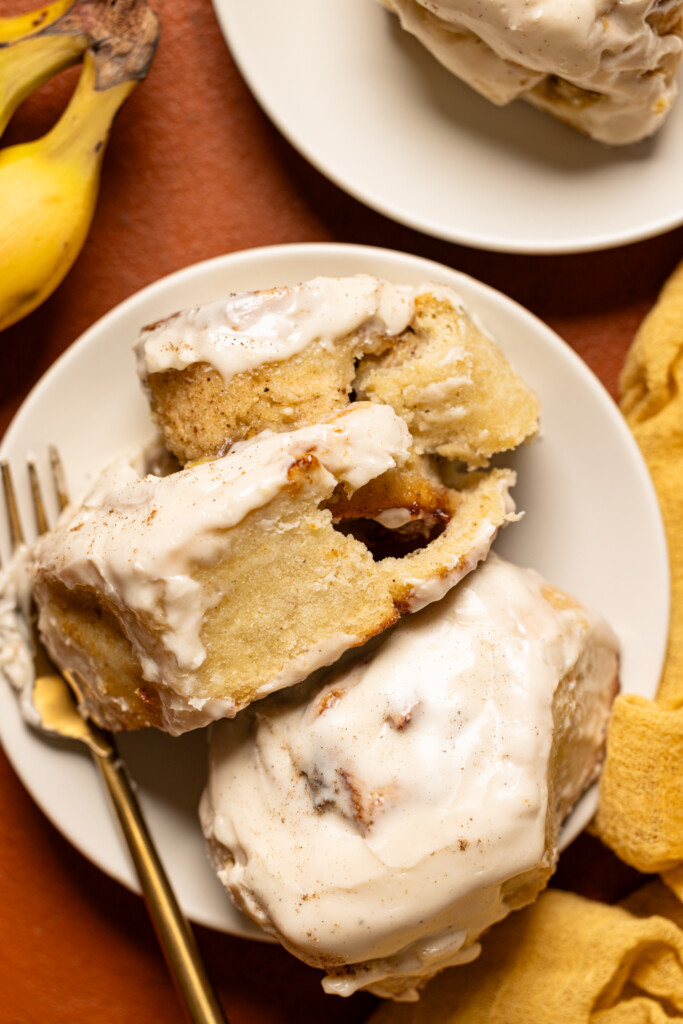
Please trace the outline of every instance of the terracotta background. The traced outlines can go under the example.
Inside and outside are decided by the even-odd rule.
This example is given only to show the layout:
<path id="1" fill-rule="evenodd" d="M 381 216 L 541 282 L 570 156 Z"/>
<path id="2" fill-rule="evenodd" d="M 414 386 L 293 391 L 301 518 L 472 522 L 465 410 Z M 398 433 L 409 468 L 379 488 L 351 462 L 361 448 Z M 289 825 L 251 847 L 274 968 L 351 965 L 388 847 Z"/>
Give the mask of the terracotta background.
<path id="1" fill-rule="evenodd" d="M 96 319 L 144 285 L 183 266 L 222 253 L 274 243 L 335 240 L 385 246 L 429 257 L 468 273 L 511 295 L 553 327 L 590 365 L 614 396 L 624 354 L 663 282 L 683 254 L 683 228 L 630 247 L 584 255 L 545 257 L 497 255 L 440 242 L 395 224 L 344 194 L 310 167 L 278 133 L 250 95 L 219 32 L 210 0 L 157 0 L 163 20 L 162 41 L 148 78 L 126 103 L 116 123 L 106 155 L 99 202 L 90 236 L 74 268 L 54 296 L 26 320 L 1 335 L 0 434 L 27 393 L 59 353 Z M 141 901 L 82 859 L 40 814 L 0 752 L 0 1024 L 63 1024 L 183 1020 Z M 375 1004 L 371 997 L 357 996 L 347 1001 L 322 995 L 318 975 L 280 950 L 198 929 L 198 941 L 232 1024 L 281 1024 L 306 1021 L 353 1022 L 365 1020 Z M 564 856 L 556 882 L 592 895 L 617 896 L 635 883 L 634 874 L 616 863 L 594 840 L 584 835 Z M 72 71 L 44 87 L 24 104 L 3 139 L 3 144 L 41 134 L 54 120 L 74 82 Z M 0 15 L 35 6 L 22 0 L 0 0 Z"/>

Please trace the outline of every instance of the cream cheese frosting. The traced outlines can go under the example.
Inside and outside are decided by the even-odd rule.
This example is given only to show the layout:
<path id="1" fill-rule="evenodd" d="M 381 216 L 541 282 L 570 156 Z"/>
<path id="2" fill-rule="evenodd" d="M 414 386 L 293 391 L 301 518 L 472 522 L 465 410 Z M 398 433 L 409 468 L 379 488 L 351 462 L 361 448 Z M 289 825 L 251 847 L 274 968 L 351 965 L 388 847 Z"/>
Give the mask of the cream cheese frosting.
<path id="1" fill-rule="evenodd" d="M 43 580 L 56 577 L 68 589 L 86 588 L 105 595 L 109 603 L 118 609 L 141 665 L 144 678 L 193 699 L 194 674 L 207 655 L 199 633 L 205 613 L 220 597 L 195 579 L 192 571 L 227 558 L 232 542 L 231 530 L 256 509 L 265 507 L 289 484 L 291 467 L 299 460 L 314 456 L 333 487 L 340 481 L 355 489 L 406 459 L 410 446 L 410 433 L 401 419 L 388 407 L 358 402 L 326 422 L 281 434 L 263 434 L 237 445 L 223 458 L 199 464 L 165 477 L 140 476 L 129 462 L 120 461 L 105 471 L 78 509 L 67 510 L 56 529 L 40 538 L 32 553 L 36 600 L 45 606 L 40 625 L 50 652 L 59 664 L 68 664 L 74 655 L 68 640 L 50 627 L 49 599 L 42 601 Z M 309 671 L 329 662 L 341 652 L 310 651 Z M 205 707 L 206 720 L 231 712 L 229 707 Z"/>
<path id="2" fill-rule="evenodd" d="M 441 968 L 476 958 L 481 933 L 515 906 L 528 901 L 548 879 L 557 854 L 558 816 L 549 802 L 549 775 L 554 736 L 553 702 L 560 680 L 579 677 L 586 709 L 581 728 L 585 764 L 574 772 L 573 800 L 592 775 L 603 739 L 617 660 L 617 640 L 601 618 L 575 605 L 549 602 L 541 577 L 492 556 L 439 603 L 406 619 L 368 653 L 298 687 L 276 695 L 212 729 L 208 780 L 199 813 L 216 871 L 238 905 L 299 958 L 327 970 L 325 990 L 346 996 L 361 988 L 398 999 L 415 999 L 421 983 Z M 512 897 L 517 878 L 530 890 L 522 899 Z"/>
<path id="3" fill-rule="evenodd" d="M 181 312 L 143 330 L 136 344 L 139 375 L 144 382 L 150 374 L 172 370 L 182 370 L 195 363 L 208 363 L 227 381 L 235 375 L 267 363 L 289 359 L 315 342 L 328 349 L 353 331 L 398 335 L 409 325 L 414 315 L 415 297 L 427 290 L 448 296 L 455 308 L 462 309 L 462 300 L 447 286 L 431 284 L 418 287 L 395 284 L 367 275 L 360 274 L 349 277 L 318 277 L 302 283 L 266 290 L 231 294 Z"/>
<path id="4" fill-rule="evenodd" d="M 28 549 L 23 545 L 15 553 L 10 561 L 0 572 L 0 674 L 18 694 L 23 717 L 32 724 L 38 724 L 39 718 L 31 699 L 32 689 L 35 677 L 32 646 L 27 623 L 30 601 L 30 586 L 26 569 Z"/>
<path id="5" fill-rule="evenodd" d="M 677 94 L 676 71 L 683 49 L 680 0 L 550 0 L 485 0 L 384 0 L 398 16 L 404 29 L 416 36 L 444 66 L 497 105 L 504 105 L 519 96 L 571 123 L 597 139 L 612 144 L 631 143 L 652 134 L 661 124 Z"/>

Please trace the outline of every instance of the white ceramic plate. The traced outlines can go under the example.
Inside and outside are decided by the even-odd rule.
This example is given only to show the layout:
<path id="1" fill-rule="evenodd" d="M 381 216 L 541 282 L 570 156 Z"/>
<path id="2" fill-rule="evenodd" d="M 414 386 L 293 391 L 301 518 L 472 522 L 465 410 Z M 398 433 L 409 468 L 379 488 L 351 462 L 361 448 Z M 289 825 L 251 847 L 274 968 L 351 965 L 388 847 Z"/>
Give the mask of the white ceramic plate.
<path id="1" fill-rule="evenodd" d="M 657 137 L 628 147 L 611 148 L 587 138 L 519 100 L 503 110 L 494 106 L 452 76 L 375 0 L 213 0 L 216 13 L 233 56 L 256 98 L 282 133 L 319 170 L 352 195 L 391 218 L 434 236 L 480 248 L 507 252 L 560 253 L 606 248 L 652 236 L 683 223 L 683 192 L 680 187 L 680 169 L 683 164 L 683 99 L 679 100 Z"/>
<path id="2" fill-rule="evenodd" d="M 573 351 L 537 319 L 497 291 L 445 267 L 405 254 L 364 247 L 324 244 L 269 247 L 225 256 L 179 271 L 136 294 L 95 324 L 55 364 L 27 398 L 3 440 L 0 453 L 19 470 L 28 451 L 44 463 L 46 442 L 55 442 L 62 451 L 73 496 L 80 495 L 102 466 L 120 454 L 136 450 L 153 435 L 144 398 L 137 380 L 131 346 L 141 326 L 181 308 L 228 292 L 295 282 L 320 274 L 336 276 L 366 271 L 404 284 L 435 280 L 453 285 L 541 397 L 544 435 L 513 458 L 521 478 L 514 494 L 526 517 L 503 532 L 496 549 L 521 564 L 533 566 L 555 582 L 606 613 L 623 642 L 623 688 L 653 696 L 664 655 L 668 616 L 668 563 L 660 515 L 647 471 L 623 419 L 602 386 Z M 207 863 L 195 812 L 204 777 L 206 736 L 202 730 L 175 739 L 152 731 L 122 737 L 121 748 L 138 784 L 144 810 L 184 909 L 193 920 L 237 935 L 257 934 L 233 908 Z M 37 736 L 22 723 L 13 692 L 0 686 L 0 733 L 7 754 L 32 796 L 55 825 L 86 857 L 129 887 L 138 887 L 89 757 Z M 564 833 L 565 844 L 583 826 L 595 807 L 594 794 L 585 798 Z M 28 521 L 29 499 L 27 487 L 18 495 Z M 0 536 L 6 537 L 6 524 L 0 519 Z"/>

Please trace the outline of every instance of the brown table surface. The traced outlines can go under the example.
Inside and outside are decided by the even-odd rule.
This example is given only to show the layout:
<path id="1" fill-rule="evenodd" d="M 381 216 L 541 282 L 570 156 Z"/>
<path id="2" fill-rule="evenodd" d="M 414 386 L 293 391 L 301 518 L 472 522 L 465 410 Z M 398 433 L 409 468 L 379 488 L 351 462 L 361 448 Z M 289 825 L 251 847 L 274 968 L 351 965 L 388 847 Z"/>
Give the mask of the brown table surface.
<path id="1" fill-rule="evenodd" d="M 210 0 L 158 0 L 163 20 L 162 40 L 149 76 L 123 107 L 107 150 L 96 217 L 83 252 L 62 286 L 38 311 L 2 335 L 3 359 L 0 381 L 0 434 L 29 390 L 58 355 L 87 327 L 124 298 L 169 272 L 218 254 L 275 243 L 331 240 L 383 246 L 429 257 L 477 277 L 520 301 L 556 330 L 594 370 L 614 397 L 619 370 L 634 333 L 683 251 L 683 228 L 635 245 L 593 254 L 548 257 L 493 254 L 438 241 L 393 223 L 343 193 L 307 164 L 269 122 L 246 87 L 219 32 Z M 179 1021 L 183 1018 L 141 901 L 82 858 L 43 817 L 0 752 L 0 1024 Z M 280 1024 L 311 1021 L 354 1022 L 365 1020 L 376 1002 L 361 994 L 348 1000 L 323 996 L 319 975 L 279 949 L 198 928 L 198 941 L 232 1024 Z M 590 836 L 583 836 L 564 854 L 556 881 L 591 896 L 616 898 L 637 880 Z M 43 87 L 23 105 L 2 142 L 39 135 L 51 123 L 73 83 L 74 70 Z M 0 14 L 34 7 L 24 0 L 0 0 Z"/>

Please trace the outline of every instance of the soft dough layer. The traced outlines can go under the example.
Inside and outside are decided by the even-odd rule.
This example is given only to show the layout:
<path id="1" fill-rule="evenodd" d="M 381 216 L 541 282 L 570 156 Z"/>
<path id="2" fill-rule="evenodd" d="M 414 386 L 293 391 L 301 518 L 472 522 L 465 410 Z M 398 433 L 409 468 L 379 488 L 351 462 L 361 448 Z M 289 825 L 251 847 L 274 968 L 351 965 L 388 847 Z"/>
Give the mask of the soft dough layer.
<path id="1" fill-rule="evenodd" d="M 534 574 L 491 556 L 441 602 L 401 622 L 373 651 L 297 688 L 275 696 L 212 730 L 209 774 L 200 814 L 214 866 L 238 906 L 300 958 L 327 971 L 324 989 L 345 996 L 362 987 L 395 1000 L 416 999 L 419 987 L 440 969 L 476 958 L 481 934 L 510 911 L 531 901 L 546 883 L 555 865 L 560 824 L 598 770 L 611 702 L 617 687 L 618 655 L 616 638 L 603 620 Z"/>
<path id="2" fill-rule="evenodd" d="M 236 713 L 254 699 L 298 681 L 394 623 L 401 615 L 440 598 L 486 555 L 498 529 L 513 516 L 514 506 L 508 492 L 515 475 L 505 470 L 468 478 L 458 493 L 430 480 L 411 453 L 410 435 L 403 421 L 387 406 L 358 402 L 329 420 L 288 433 L 266 433 L 234 447 L 224 458 L 198 464 L 166 477 L 141 476 L 127 463 L 107 471 L 80 508 L 69 510 L 33 550 L 32 572 L 41 633 L 55 662 L 77 674 L 88 714 L 113 730 L 154 725 L 175 734 Z M 412 515 L 418 481 L 446 521 L 441 533 L 418 551 L 377 561 L 363 541 L 334 527 L 334 510 L 339 505 L 339 520 L 368 515 L 367 503 L 405 528 Z M 395 506 L 406 499 L 410 509 Z"/>
<path id="3" fill-rule="evenodd" d="M 599 140 L 612 144 L 629 144 L 651 135 L 661 126 L 677 94 L 676 74 L 683 50 L 683 6 L 679 0 L 550 0 L 492 0 L 382 0 L 398 16 L 404 29 L 417 37 L 443 65 L 491 101 L 502 106 L 519 97 Z"/>
<path id="4" fill-rule="evenodd" d="M 316 278 L 301 284 L 256 292 L 234 294 L 185 311 L 143 330 L 137 345 L 139 373 L 147 389 L 155 419 L 167 445 L 182 463 L 217 452 L 264 429 L 291 430 L 346 408 L 352 396 L 388 404 L 408 423 L 418 452 L 440 454 L 475 467 L 485 466 L 493 454 L 515 447 L 538 432 L 538 399 L 515 373 L 498 347 L 477 327 L 453 290 L 438 284 L 399 286 L 365 274 L 346 278 Z"/>

